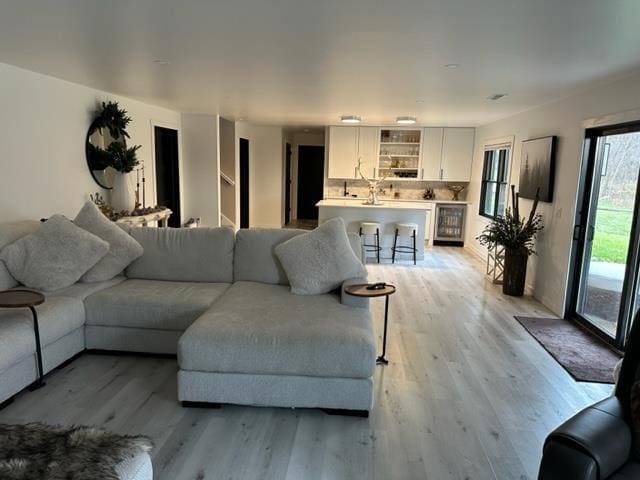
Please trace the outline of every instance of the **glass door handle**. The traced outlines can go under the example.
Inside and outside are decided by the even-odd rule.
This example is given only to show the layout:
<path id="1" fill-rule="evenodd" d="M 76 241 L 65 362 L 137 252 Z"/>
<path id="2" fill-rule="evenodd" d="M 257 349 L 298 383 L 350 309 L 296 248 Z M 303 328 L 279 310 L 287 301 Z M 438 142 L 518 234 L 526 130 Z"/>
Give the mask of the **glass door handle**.
<path id="1" fill-rule="evenodd" d="M 578 240 L 580 239 L 582 226 L 578 224 L 574 226 L 573 233 L 573 240 L 577 241 Z"/>
<path id="2" fill-rule="evenodd" d="M 595 231 L 593 226 L 589 224 L 588 229 L 587 236 L 587 240 L 588 242 L 592 242 L 594 238 Z"/>

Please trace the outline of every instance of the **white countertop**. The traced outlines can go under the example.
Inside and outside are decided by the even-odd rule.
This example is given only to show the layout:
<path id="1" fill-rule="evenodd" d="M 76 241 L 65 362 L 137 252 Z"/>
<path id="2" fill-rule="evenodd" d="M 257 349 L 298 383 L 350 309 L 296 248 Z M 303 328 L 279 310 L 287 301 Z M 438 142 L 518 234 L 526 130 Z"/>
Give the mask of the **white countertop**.
<path id="1" fill-rule="evenodd" d="M 320 201 L 315 205 L 318 207 L 331 207 L 354 208 L 383 209 L 395 209 L 418 210 L 429 210 L 433 207 L 426 202 L 406 202 L 384 201 L 379 205 L 365 205 L 363 199 L 349 199 L 345 200 L 331 199 L 325 199 Z"/>
<path id="2" fill-rule="evenodd" d="M 423 199 L 415 199 L 391 198 L 378 196 L 379 200 L 385 202 L 399 202 L 422 203 L 427 203 L 440 204 L 444 203 L 449 204 L 463 204 L 467 205 L 471 202 L 465 201 L 459 201 L 440 199 L 431 199 L 427 200 Z M 349 196 L 345 197 L 341 196 L 331 196 L 324 198 L 327 199 L 335 200 L 364 201 L 367 197 L 355 197 Z"/>
<path id="3" fill-rule="evenodd" d="M 398 199 L 389 199 L 379 198 L 383 205 L 374 206 L 370 205 L 362 205 L 366 198 L 342 197 L 329 197 L 317 203 L 316 206 L 320 207 L 324 206 L 359 207 L 403 208 L 414 209 L 423 209 L 425 210 L 432 209 L 434 204 L 458 204 L 467 205 L 470 203 L 466 201 L 440 200 L 420 200 Z"/>

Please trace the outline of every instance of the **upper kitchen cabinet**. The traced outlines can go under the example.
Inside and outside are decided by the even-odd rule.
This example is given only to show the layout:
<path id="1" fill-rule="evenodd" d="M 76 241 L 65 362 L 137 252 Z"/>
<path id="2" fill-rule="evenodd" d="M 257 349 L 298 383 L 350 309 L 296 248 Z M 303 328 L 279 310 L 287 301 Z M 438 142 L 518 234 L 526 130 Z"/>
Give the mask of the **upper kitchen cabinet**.
<path id="1" fill-rule="evenodd" d="M 364 176 L 371 178 L 375 178 L 377 173 L 378 157 L 378 127 L 358 127 L 358 157 L 361 162 L 361 170 Z"/>
<path id="2" fill-rule="evenodd" d="M 378 176 L 403 180 L 418 180 L 422 179 L 421 161 L 422 129 L 390 128 L 380 128 L 379 149 L 379 169 Z"/>
<path id="3" fill-rule="evenodd" d="M 473 153 L 475 133 L 475 128 L 424 128 L 424 150 L 422 164 L 424 175 L 424 180 L 430 181 L 469 182 L 471 177 L 471 168 Z"/>
<path id="4" fill-rule="evenodd" d="M 328 167 L 328 178 L 355 178 L 357 174 L 358 134 L 358 127 L 352 127 L 330 126 L 329 129 L 329 144 Z"/>
<path id="5" fill-rule="evenodd" d="M 354 127 L 330 126 L 329 133 L 328 178 L 335 179 L 347 179 L 360 178 L 357 170 L 359 158 L 361 162 L 361 172 L 368 177 L 375 177 L 377 161 L 377 127 Z"/>
<path id="6" fill-rule="evenodd" d="M 423 146 L 424 144 L 422 161 L 423 179 L 429 181 L 441 181 L 441 175 L 442 151 L 443 144 L 444 128 L 438 127 L 431 128 L 424 128 L 423 133 Z"/>
<path id="7" fill-rule="evenodd" d="M 442 153 L 442 173 L 441 180 L 445 181 L 468 182 L 471 178 L 471 172 L 475 134 L 475 128 L 445 128 L 444 131 Z"/>

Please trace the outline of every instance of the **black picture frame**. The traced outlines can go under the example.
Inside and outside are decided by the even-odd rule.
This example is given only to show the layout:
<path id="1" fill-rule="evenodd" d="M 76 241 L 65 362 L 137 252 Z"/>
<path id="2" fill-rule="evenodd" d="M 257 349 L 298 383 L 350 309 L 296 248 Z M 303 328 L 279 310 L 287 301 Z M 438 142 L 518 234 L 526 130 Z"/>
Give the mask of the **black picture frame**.
<path id="1" fill-rule="evenodd" d="M 519 190 L 519 197 L 527 199 L 535 199 L 539 188 L 539 199 L 540 201 L 549 203 L 553 201 L 553 197 L 555 170 L 555 162 L 557 143 L 557 136 L 546 136 L 523 141 L 520 163 Z"/>

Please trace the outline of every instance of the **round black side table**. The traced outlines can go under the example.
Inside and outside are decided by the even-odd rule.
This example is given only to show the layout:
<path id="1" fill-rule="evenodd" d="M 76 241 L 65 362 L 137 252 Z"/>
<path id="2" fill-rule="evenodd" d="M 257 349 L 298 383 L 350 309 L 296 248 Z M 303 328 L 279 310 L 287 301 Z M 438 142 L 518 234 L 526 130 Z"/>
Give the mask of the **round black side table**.
<path id="1" fill-rule="evenodd" d="M 388 317 L 389 297 L 396 292 L 396 288 L 394 285 L 386 284 L 383 288 L 375 289 L 366 288 L 371 286 L 373 284 L 356 284 L 345 287 L 345 293 L 353 296 L 367 298 L 385 297 L 385 310 L 382 355 L 378 356 L 376 360 L 377 363 L 388 364 L 388 361 L 385 357 L 386 353 L 387 333 Z"/>
<path id="2" fill-rule="evenodd" d="M 29 390 L 35 390 L 45 385 L 43 379 L 44 375 L 43 370 L 41 345 L 37 313 L 34 307 L 43 304 L 45 300 L 45 296 L 38 292 L 26 289 L 13 289 L 0 292 L 0 308 L 30 308 L 33 318 L 33 322 L 36 345 L 37 360 L 38 368 L 38 378 L 33 384 L 28 387 Z"/>

